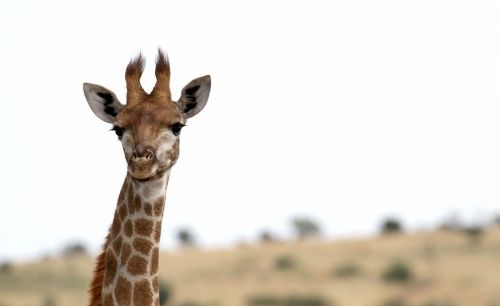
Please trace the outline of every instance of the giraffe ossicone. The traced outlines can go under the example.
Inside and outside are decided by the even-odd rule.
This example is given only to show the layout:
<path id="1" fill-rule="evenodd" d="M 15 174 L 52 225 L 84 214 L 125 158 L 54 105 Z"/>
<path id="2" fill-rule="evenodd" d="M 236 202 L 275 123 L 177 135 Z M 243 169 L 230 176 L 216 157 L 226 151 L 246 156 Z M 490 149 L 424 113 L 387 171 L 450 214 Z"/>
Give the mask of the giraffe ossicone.
<path id="1" fill-rule="evenodd" d="M 125 105 L 121 104 L 113 92 L 99 85 L 84 83 L 83 87 L 85 96 L 90 107 L 96 116 L 106 122 L 113 124 L 113 129 L 121 141 L 127 165 L 127 173 L 118 200 L 112 224 L 104 243 L 102 251 L 97 258 L 94 275 L 90 287 L 90 306 L 146 306 L 159 305 L 159 246 L 166 191 L 171 169 L 178 159 L 179 151 L 179 135 L 187 119 L 199 113 L 207 103 L 211 86 L 211 80 L 209 75 L 195 79 L 183 88 L 180 99 L 175 102 L 171 100 L 170 83 L 170 67 L 167 57 L 159 49 L 155 72 L 157 81 L 152 91 L 148 94 L 141 86 L 140 79 L 144 69 L 144 58 L 140 55 L 130 61 L 126 69 L 127 99 Z"/>

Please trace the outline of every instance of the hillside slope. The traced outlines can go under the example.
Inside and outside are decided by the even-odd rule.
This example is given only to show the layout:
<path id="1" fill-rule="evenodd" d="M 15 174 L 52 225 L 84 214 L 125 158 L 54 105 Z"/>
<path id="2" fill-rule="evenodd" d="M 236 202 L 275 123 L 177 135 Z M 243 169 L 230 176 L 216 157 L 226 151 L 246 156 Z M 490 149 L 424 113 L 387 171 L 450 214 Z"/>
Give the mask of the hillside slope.
<path id="1" fill-rule="evenodd" d="M 250 246 L 243 246 L 226 250 L 205 250 L 193 249 L 162 253 L 160 257 L 161 280 L 171 288 L 169 306 L 308 306 L 339 305 L 350 306 L 405 305 L 414 306 L 493 306 L 500 305 L 500 229 L 486 231 L 479 241 L 460 233 L 444 232 L 421 233 L 410 235 L 393 235 L 362 240 L 289 242 Z M 90 278 L 94 258 L 81 257 L 47 259 L 30 263 L 18 263 L 10 267 L 4 267 L 0 273 L 0 306 L 25 306 L 86 305 L 87 299 L 86 288 Z"/>

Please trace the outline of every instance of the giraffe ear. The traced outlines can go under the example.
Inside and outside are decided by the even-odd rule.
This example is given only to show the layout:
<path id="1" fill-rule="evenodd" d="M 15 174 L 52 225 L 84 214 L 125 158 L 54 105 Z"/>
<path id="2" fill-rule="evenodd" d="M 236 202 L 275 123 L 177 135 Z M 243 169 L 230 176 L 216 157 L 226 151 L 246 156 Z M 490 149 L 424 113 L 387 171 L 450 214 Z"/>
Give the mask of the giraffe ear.
<path id="1" fill-rule="evenodd" d="M 95 84 L 83 83 L 83 88 L 86 99 L 91 109 L 97 117 L 104 121 L 109 123 L 113 123 L 117 114 L 123 109 L 123 105 L 119 102 L 115 94 L 111 91 L 101 86 Z"/>
<path id="2" fill-rule="evenodd" d="M 207 102 L 209 95 L 211 87 L 211 77 L 207 75 L 193 80 L 188 84 L 182 90 L 181 96 L 178 102 L 179 109 L 183 115 L 185 119 L 192 117 L 200 112 L 205 106 Z"/>

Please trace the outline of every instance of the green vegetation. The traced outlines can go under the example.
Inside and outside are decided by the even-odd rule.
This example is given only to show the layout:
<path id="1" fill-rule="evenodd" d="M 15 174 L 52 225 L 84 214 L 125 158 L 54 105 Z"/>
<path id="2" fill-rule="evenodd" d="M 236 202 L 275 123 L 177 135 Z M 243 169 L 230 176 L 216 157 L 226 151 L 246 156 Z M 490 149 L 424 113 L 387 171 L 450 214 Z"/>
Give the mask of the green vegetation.
<path id="1" fill-rule="evenodd" d="M 500 214 L 496 215 L 493 219 L 493 224 L 497 226 L 500 226 Z"/>
<path id="2" fill-rule="evenodd" d="M 189 229 L 185 228 L 181 229 L 177 232 L 177 238 L 181 246 L 186 247 L 191 247 L 195 245 L 196 243 L 194 235 Z"/>
<path id="3" fill-rule="evenodd" d="M 0 264 L 0 274 L 8 274 L 12 272 L 13 268 L 13 267 L 12 263 L 8 261 L 5 261 Z"/>
<path id="4" fill-rule="evenodd" d="M 54 296 L 52 295 L 46 295 L 43 300 L 42 303 L 43 306 L 56 306 L 58 305 Z"/>
<path id="5" fill-rule="evenodd" d="M 394 218 L 388 218 L 382 222 L 381 228 L 380 230 L 381 234 L 389 234 L 400 233 L 403 231 L 403 227 L 399 220 L 398 220 Z"/>
<path id="6" fill-rule="evenodd" d="M 335 268 L 332 272 L 332 276 L 338 278 L 348 278 L 357 276 L 361 274 L 361 270 L 360 266 L 352 262 L 348 262 L 341 264 Z"/>
<path id="7" fill-rule="evenodd" d="M 62 255 L 68 257 L 74 256 L 85 255 L 87 254 L 87 249 L 85 245 L 83 243 L 79 242 L 75 242 L 65 246 L 62 251 Z"/>
<path id="8" fill-rule="evenodd" d="M 190 301 L 186 302 L 184 302 L 178 305 L 181 306 L 203 306 L 203 305 L 196 302 Z"/>
<path id="9" fill-rule="evenodd" d="M 260 295 L 249 298 L 247 305 L 250 306 L 323 306 L 332 305 L 326 301 L 323 297 L 317 296 L 299 296 L 295 295 L 287 296 Z"/>
<path id="10" fill-rule="evenodd" d="M 411 270 L 408 264 L 404 262 L 400 261 L 396 261 L 392 263 L 385 269 L 385 270 L 382 275 L 382 279 L 387 282 L 398 282 L 402 283 L 407 282 L 412 279 L 413 275 Z"/>
<path id="11" fill-rule="evenodd" d="M 304 217 L 297 217 L 293 219 L 292 220 L 292 224 L 296 235 L 298 239 L 305 239 L 320 236 L 321 232 L 320 226 L 316 222 L 311 219 Z"/>
<path id="12" fill-rule="evenodd" d="M 407 306 L 407 304 L 403 299 L 399 298 L 391 298 L 382 303 L 381 306 Z"/>
<path id="13" fill-rule="evenodd" d="M 162 305 L 163 306 L 168 304 L 168 303 L 171 299 L 173 294 L 171 286 L 166 282 L 162 280 L 159 283 L 159 295 L 160 305 Z"/>
<path id="14" fill-rule="evenodd" d="M 432 300 L 432 301 L 425 302 L 422 306 L 455 306 L 456 304 L 450 301 L 436 301 Z"/>
<path id="15" fill-rule="evenodd" d="M 476 246 L 480 243 L 484 232 L 484 228 L 481 226 L 476 225 L 474 226 L 470 226 L 466 227 L 465 226 L 463 230 L 466 235 L 468 238 L 471 245 Z"/>
<path id="16" fill-rule="evenodd" d="M 202 303 L 194 301 L 185 301 L 187 302 L 183 302 L 179 304 L 177 305 L 179 306 L 219 306 L 219 304 L 217 303 Z"/>
<path id="17" fill-rule="evenodd" d="M 265 230 L 261 232 L 259 236 L 259 241 L 263 243 L 268 243 L 273 242 L 277 240 L 276 237 L 269 231 Z"/>
<path id="18" fill-rule="evenodd" d="M 289 255 L 282 255 L 277 257 L 276 257 L 274 261 L 274 266 L 276 270 L 291 270 L 296 268 L 297 266 L 296 260 L 291 256 Z"/>

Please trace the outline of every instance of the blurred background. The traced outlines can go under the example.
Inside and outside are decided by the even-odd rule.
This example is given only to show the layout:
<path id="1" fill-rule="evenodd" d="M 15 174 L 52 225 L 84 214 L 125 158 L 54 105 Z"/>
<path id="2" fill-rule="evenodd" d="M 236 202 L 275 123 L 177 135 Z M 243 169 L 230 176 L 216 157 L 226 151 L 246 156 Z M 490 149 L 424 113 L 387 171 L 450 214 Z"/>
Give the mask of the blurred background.
<path id="1" fill-rule="evenodd" d="M 160 254 L 161 302 L 168 306 L 500 306 L 500 142 L 497 137 L 500 126 L 500 4 L 495 1 L 304 0 L 278 1 L 61 1 L 49 0 L 0 3 L 0 85 L 2 158 L 0 216 L 0 306 L 45 306 L 86 305 L 93 263 L 109 227 L 126 168 L 121 146 L 110 126 L 96 119 L 83 97 L 82 82 L 91 82 L 107 87 L 125 101 L 124 71 L 129 60 L 141 51 L 148 60 L 142 82 L 146 91 L 154 86 L 154 58 L 159 46 L 169 53 L 172 71 L 171 89 L 175 100 L 189 80 L 209 73 L 212 77 L 212 92 L 206 108 L 183 130 L 180 159 L 173 171 L 168 188 Z"/>

